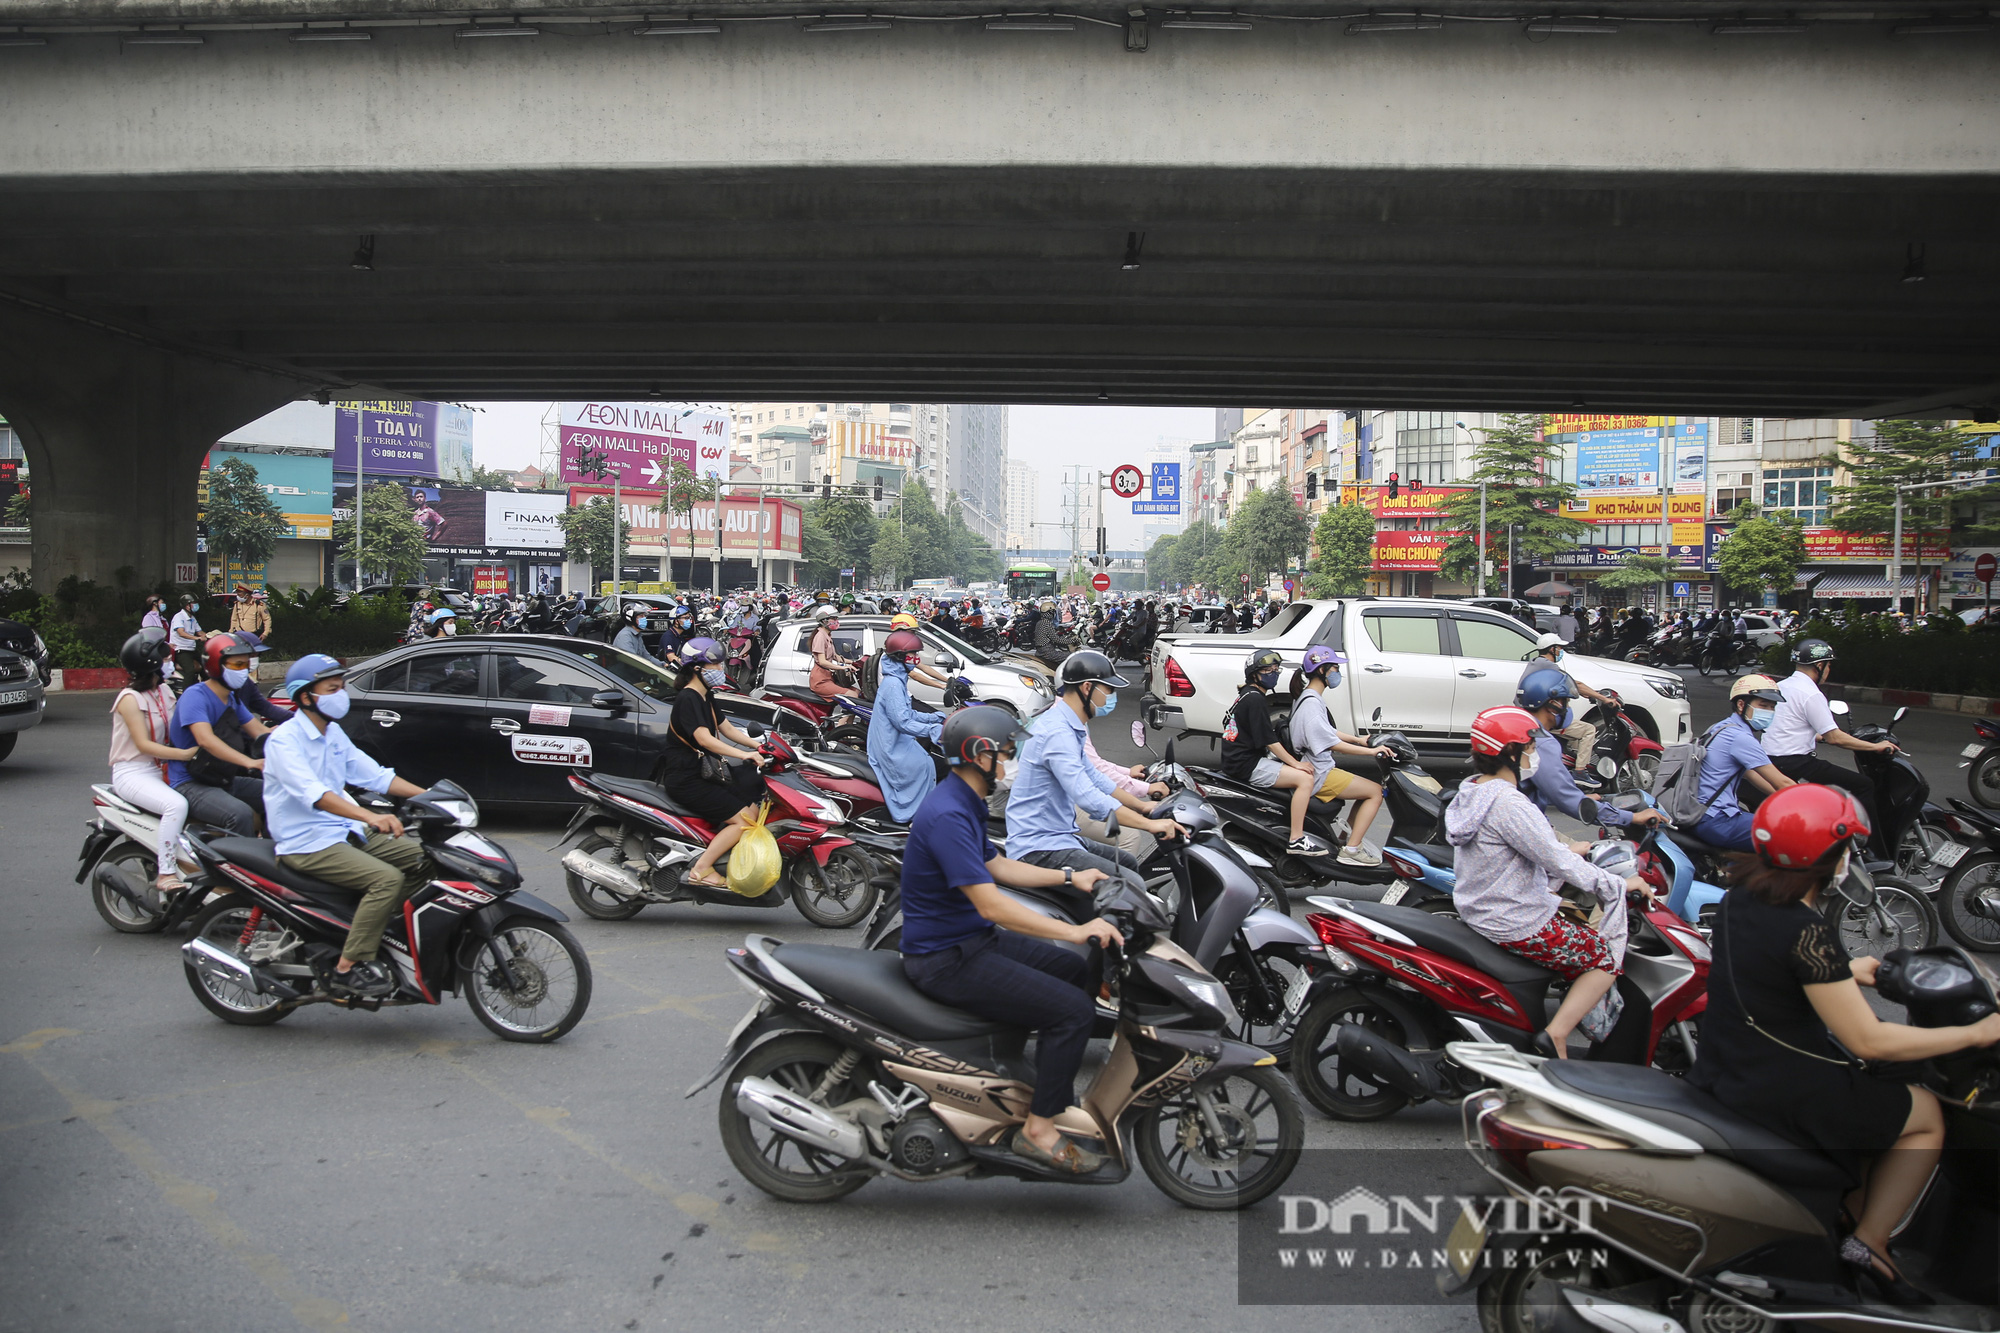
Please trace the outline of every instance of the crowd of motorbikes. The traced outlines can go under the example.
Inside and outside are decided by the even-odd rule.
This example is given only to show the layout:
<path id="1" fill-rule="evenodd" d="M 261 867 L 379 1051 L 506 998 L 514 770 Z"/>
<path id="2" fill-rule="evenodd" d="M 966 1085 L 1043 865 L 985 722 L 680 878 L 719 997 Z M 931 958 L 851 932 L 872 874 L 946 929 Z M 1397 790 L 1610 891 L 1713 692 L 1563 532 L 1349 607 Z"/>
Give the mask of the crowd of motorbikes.
<path id="1" fill-rule="evenodd" d="M 1176 709 L 1149 695 L 1132 739 L 1153 756 L 1144 773 L 1182 837 L 1154 841 L 1135 888 L 1003 890 L 1036 913 L 1077 923 L 1102 915 L 1125 935 L 1109 956 L 1096 1029 L 1110 1049 L 1062 1129 L 1102 1146 L 1107 1165 L 1074 1184 L 1117 1184 L 1137 1166 L 1163 1193 L 1192 1208 L 1243 1209 L 1279 1189 L 1298 1160 L 1305 1124 L 1293 1089 L 1331 1118 L 1372 1122 L 1423 1100 L 1459 1102 L 1469 1150 L 1500 1193 L 1541 1206 L 1546 1231 L 1588 1234 L 1593 1257 L 1506 1265 L 1454 1260 L 1453 1290 L 1477 1290 L 1486 1332 L 1764 1333 L 1787 1321 L 1945 1327 L 1904 1309 L 1889 1317 L 1828 1276 L 1837 1193 L 1831 1164 L 1739 1120 L 1680 1080 L 1699 1048 L 1720 853 L 1663 821 L 1632 841 L 1598 838 L 1590 859 L 1654 887 L 1627 904 L 1623 1016 L 1587 1059 L 1540 1060 L 1532 1043 L 1568 983 L 1464 926 L 1453 909 L 1454 853 L 1441 828 L 1450 791 L 1400 732 L 1372 736 L 1386 810 L 1380 867 L 1338 862 L 1347 828 L 1340 805 L 1314 809 L 1303 854 L 1274 795 L 1176 754 Z M 930 1001 L 902 978 L 899 870 L 910 830 L 891 818 L 865 749 L 868 697 L 832 703 L 789 686 L 758 690 L 751 653 L 721 707 L 757 738 L 770 822 L 787 874 L 756 899 L 688 883 L 684 874 L 715 832 L 656 784 L 577 771 L 561 866 L 572 904 L 595 921 L 627 920 L 654 903 L 795 908 L 816 927 L 865 927 L 858 950 L 751 935 L 725 961 L 755 1000 L 689 1097 L 721 1081 L 720 1128 L 732 1164 L 768 1194 L 800 1202 L 836 1199 L 883 1175 L 913 1182 L 972 1177 L 1060 1178 L 1005 1148 L 1033 1092 L 1023 1033 Z M 393 806 L 438 867 L 384 939 L 403 988 L 389 1001 L 340 1000 L 325 986 L 354 898 L 284 869 L 266 842 L 191 828 L 183 842 L 198 888 L 163 902 L 148 886 L 154 819 L 100 785 L 77 876 L 110 926 L 129 933 L 184 929 L 187 978 L 204 1005 L 230 1023 L 269 1024 L 305 1005 L 435 1004 L 454 991 L 502 1038 L 549 1042 L 573 1028 L 590 1001 L 590 965 L 560 911 L 526 891 L 510 853 L 478 830 L 478 805 L 451 782 Z M 1966 755 L 1975 800 L 1935 804 L 1923 772 L 1900 750 L 1856 755 L 1876 786 L 1885 860 L 1858 854 L 1825 908 L 1850 955 L 1882 958 L 1880 991 L 1923 1023 L 1964 1023 L 1996 1007 L 1992 983 L 1973 955 L 2000 955 L 2000 819 L 1978 785 L 2000 753 L 2000 728 L 1981 722 Z M 1933 1263 L 1925 1280 L 1992 1316 L 1998 1180 L 1989 1159 L 1928 1193 L 1910 1223 L 1937 1254 L 1984 1244 L 1984 1262 Z M 1944 1097 L 1953 1144 L 1992 1147 L 2000 1138 L 2000 1064 L 1986 1051 L 1931 1062 L 1918 1075 Z M 1659 747 L 1612 701 L 1598 709 L 1598 750 L 1569 758 L 1602 776 L 1607 801 L 1648 807 Z M 582 599 L 495 600 L 465 626 L 592 635 L 603 611 Z M 1137 609 L 1064 627 L 1073 639 L 1134 660 L 1159 624 Z M 1470 1216 L 1454 1252 L 1478 1255 L 1497 1235 Z M 1894 739 L 1891 721 L 1851 725 L 1860 740 Z M 956 676 L 944 708 L 979 702 Z M 976 629 L 1010 642 L 1014 625 L 997 619 Z M 996 813 L 988 834 L 1005 850 L 1006 824 Z M 1668 635 L 1704 649 L 1691 625 Z"/>

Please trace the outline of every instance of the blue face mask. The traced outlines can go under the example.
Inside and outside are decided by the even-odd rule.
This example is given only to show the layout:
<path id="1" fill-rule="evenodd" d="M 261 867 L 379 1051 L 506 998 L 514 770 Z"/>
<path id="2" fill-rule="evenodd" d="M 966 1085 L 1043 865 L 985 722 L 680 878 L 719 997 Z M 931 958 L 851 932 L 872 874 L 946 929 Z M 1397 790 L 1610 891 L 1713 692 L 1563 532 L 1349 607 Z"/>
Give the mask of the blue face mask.
<path id="1" fill-rule="evenodd" d="M 239 689 L 249 681 L 250 675 L 249 670 L 225 668 L 222 673 L 223 682 L 228 689 L 233 690 Z"/>
<path id="2" fill-rule="evenodd" d="M 1272 670 L 1262 674 L 1258 678 L 1258 683 L 1266 690 L 1274 689 L 1277 683 L 1279 675 L 1278 671 Z"/>
<path id="3" fill-rule="evenodd" d="M 1774 710 L 1752 710 L 1747 717 L 1747 721 L 1752 730 L 1758 733 L 1762 733 L 1768 729 L 1774 718 L 1775 714 Z"/>
<path id="4" fill-rule="evenodd" d="M 1117 696 L 1115 691 L 1105 697 L 1102 703 L 1096 708 L 1094 716 L 1101 718 L 1109 715 L 1116 709 Z"/>
<path id="5" fill-rule="evenodd" d="M 724 670 L 720 668 L 706 668 L 701 673 L 702 680 L 712 689 L 721 688 L 726 684 L 726 675 Z"/>
<path id="6" fill-rule="evenodd" d="M 1341 671 L 1336 670 L 1326 672 L 1324 676 L 1325 684 L 1328 689 L 1340 687 L 1342 677 Z"/>
<path id="7" fill-rule="evenodd" d="M 191 615 L 197 613 L 200 609 L 200 605 L 197 603 L 188 605 L 188 613 Z"/>

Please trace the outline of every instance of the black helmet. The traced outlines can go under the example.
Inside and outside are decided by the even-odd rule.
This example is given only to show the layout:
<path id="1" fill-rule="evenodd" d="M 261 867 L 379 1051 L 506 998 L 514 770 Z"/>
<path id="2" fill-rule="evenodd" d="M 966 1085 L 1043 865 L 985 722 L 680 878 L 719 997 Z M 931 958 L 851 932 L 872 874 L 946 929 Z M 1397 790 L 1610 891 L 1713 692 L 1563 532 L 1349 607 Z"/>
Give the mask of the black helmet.
<path id="1" fill-rule="evenodd" d="M 961 709 L 946 721 L 940 736 L 940 746 L 949 764 L 970 763 L 983 754 L 997 754 L 1016 743 L 1018 736 L 1026 730 L 1025 724 L 1007 709 L 992 704 Z"/>
<path id="2" fill-rule="evenodd" d="M 1245 682 L 1255 680 L 1271 668 L 1282 665 L 1282 655 L 1273 649 L 1265 649 L 1254 653 L 1247 662 L 1244 671 Z"/>
<path id="3" fill-rule="evenodd" d="M 1060 689 L 1092 683 L 1103 683 L 1115 689 L 1125 687 L 1130 683 L 1117 673 L 1111 660 L 1105 653 L 1084 648 L 1070 654 L 1061 664 L 1058 677 Z"/>
<path id="4" fill-rule="evenodd" d="M 156 628 L 145 628 L 128 638 L 120 648 L 119 662 L 134 678 L 147 678 L 157 673 L 161 665 L 171 653 L 165 632 Z"/>
<path id="5" fill-rule="evenodd" d="M 1833 662 L 1835 655 L 1833 648 L 1824 641 L 1816 638 L 1802 641 L 1793 648 L 1793 658 L 1796 665 L 1807 666 Z"/>

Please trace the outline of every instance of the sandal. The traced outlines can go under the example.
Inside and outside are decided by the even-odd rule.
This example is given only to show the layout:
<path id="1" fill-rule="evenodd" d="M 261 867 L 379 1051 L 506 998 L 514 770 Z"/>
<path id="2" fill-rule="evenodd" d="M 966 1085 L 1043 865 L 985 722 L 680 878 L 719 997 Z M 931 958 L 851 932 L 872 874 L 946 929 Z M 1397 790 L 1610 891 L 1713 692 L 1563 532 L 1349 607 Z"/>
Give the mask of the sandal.
<path id="1" fill-rule="evenodd" d="M 690 871 L 685 877 L 685 881 L 689 886 L 716 889 L 727 889 L 728 885 L 725 877 L 712 870 L 708 873 L 710 878 L 699 877 Z"/>
<path id="2" fill-rule="evenodd" d="M 1850 1234 L 1843 1239 L 1838 1252 L 1841 1262 L 1857 1271 L 1857 1277 L 1868 1281 L 1883 1300 L 1898 1306 L 1924 1306 L 1936 1304 L 1934 1298 L 1905 1279 L 1886 1256 L 1880 1254 L 1857 1236 Z"/>
<path id="3" fill-rule="evenodd" d="M 153 886 L 155 892 L 163 898 L 184 891 L 190 887 L 187 881 L 178 877 L 168 879 L 156 879 Z"/>
<path id="4" fill-rule="evenodd" d="M 1016 1129 L 1009 1146 L 1013 1154 L 1047 1168 L 1079 1176 L 1091 1174 L 1102 1166 L 1105 1159 L 1101 1156 L 1083 1149 L 1066 1136 L 1060 1137 L 1058 1146 L 1052 1151 L 1044 1149 L 1029 1139 L 1023 1130 Z"/>

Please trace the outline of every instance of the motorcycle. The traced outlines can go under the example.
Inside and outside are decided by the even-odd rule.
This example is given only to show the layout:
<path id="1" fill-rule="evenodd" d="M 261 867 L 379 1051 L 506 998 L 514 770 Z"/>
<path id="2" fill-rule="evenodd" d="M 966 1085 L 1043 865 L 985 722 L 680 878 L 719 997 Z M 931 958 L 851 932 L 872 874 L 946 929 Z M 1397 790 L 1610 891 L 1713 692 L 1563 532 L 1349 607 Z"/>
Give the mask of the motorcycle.
<path id="1" fill-rule="evenodd" d="M 568 783 L 582 802 L 556 846 L 575 844 L 560 858 L 568 890 L 577 907 L 596 920 L 628 920 L 649 905 L 683 902 L 774 908 L 790 900 L 812 924 L 833 930 L 848 927 L 864 919 L 877 900 L 876 867 L 869 853 L 850 838 L 834 832 L 846 819 L 842 807 L 795 772 L 800 756 L 781 735 L 770 734 L 758 745 L 766 759 L 765 791 L 772 808 L 770 826 L 786 870 L 771 890 L 750 899 L 730 890 L 687 883 L 684 876 L 715 836 L 715 828 L 682 807 L 658 783 L 591 772 L 572 772 Z"/>
<path id="2" fill-rule="evenodd" d="M 1599 728 L 1588 766 L 1591 772 L 1621 791 L 1651 791 L 1659 769 L 1663 750 L 1623 708 L 1621 699 L 1615 691 L 1606 691 L 1606 696 L 1611 703 L 1594 705 L 1586 717 Z M 1578 766 L 1577 758 L 1565 752 L 1565 758 L 1573 767 Z"/>
<path id="3" fill-rule="evenodd" d="M 1480 1078 L 1450 1058 L 1445 1046 L 1471 1029 L 1525 1052 L 1548 1021 L 1550 991 L 1558 976 L 1494 944 L 1460 921 L 1406 908 L 1316 896 L 1308 922 L 1328 948 L 1331 969 L 1316 983 L 1295 1035 L 1292 1074 L 1309 1101 L 1332 1117 L 1354 1121 L 1378 1120 L 1415 1101 L 1455 1097 L 1480 1086 Z M 1661 903 L 1647 901 L 1630 909 L 1628 942 L 1618 992 L 1624 999 L 1624 1011 L 1592 1059 L 1643 1061 L 1680 1073 L 1693 1066 L 1697 1021 L 1705 1006 L 1710 947 L 1700 932 Z"/>
<path id="4" fill-rule="evenodd" d="M 79 854 L 76 884 L 88 881 L 94 906 L 105 922 L 120 933 L 153 933 L 181 926 L 197 912 L 211 889 L 233 890 L 233 883 L 217 884 L 195 854 L 190 834 L 183 832 L 179 855 L 188 889 L 162 897 L 154 887 L 159 816 L 121 799 L 108 784 L 94 784 L 91 789 L 96 815 L 86 826 L 88 831 Z M 198 837 L 205 831 L 197 824 L 191 832 Z"/>
<path id="5" fill-rule="evenodd" d="M 690 1098 L 722 1078 L 719 1118 L 724 1146 L 734 1167 L 766 1194 L 795 1203 L 843 1198 L 880 1174 L 914 1182 L 992 1176 L 1109 1186 L 1129 1178 L 1134 1160 L 1159 1190 L 1188 1207 L 1216 1210 L 1245 1208 L 1279 1189 L 1299 1161 L 1304 1116 L 1270 1054 L 1221 1035 L 1236 1018 L 1225 986 L 1168 938 L 1170 923 L 1155 900 L 1115 878 L 1101 883 L 1093 911 L 1116 925 L 1128 944 L 1106 952 L 1118 1018 L 1108 1057 L 1081 1101 L 1056 1119 L 1064 1132 L 1102 1147 L 1107 1161 L 1088 1177 L 1050 1170 L 1012 1153 L 1006 1144 L 1028 1113 L 1035 1067 L 1021 1055 L 1027 1033 L 933 1001 L 906 981 L 899 956 L 881 951 L 792 944 L 753 935 L 725 954 L 732 971 L 758 997 L 728 1038 L 717 1068 L 686 1092 Z"/>
<path id="6" fill-rule="evenodd" d="M 384 934 L 378 957 L 395 975 L 399 988 L 388 998 L 358 998 L 333 989 L 333 974 L 359 895 L 282 866 L 270 840 L 234 837 L 190 841 L 200 860 L 241 888 L 195 913 L 182 954 L 188 983 L 202 1004 L 227 1023 L 246 1026 L 272 1025 L 308 1003 L 366 1010 L 440 1002 L 443 991 L 459 991 L 485 1027 L 507 1041 L 551 1042 L 573 1029 L 588 1007 L 593 983 L 589 961 L 560 911 L 520 888 L 522 876 L 506 849 L 478 832 L 479 812 L 474 799 L 455 783 L 444 781 L 401 803 L 364 795 L 356 799 L 365 806 L 394 812 L 420 841 L 439 873 L 409 897 Z"/>
<path id="7" fill-rule="evenodd" d="M 1963 947 L 1983 953 L 2000 952 L 2000 818 L 1953 797 L 1951 812 L 1941 812 L 1942 821 L 1952 834 L 1974 849 L 1951 868 L 1937 891 L 1937 910 L 1946 931 Z"/>
<path id="8" fill-rule="evenodd" d="M 1967 762 L 1959 766 L 1968 769 L 1967 780 L 1970 794 L 1975 802 L 1989 810 L 2000 810 L 2000 721 L 1977 720 L 1973 723 L 1978 740 L 1964 747 L 1960 754 Z"/>
<path id="9" fill-rule="evenodd" d="M 1944 810 L 1929 803 L 1930 784 L 1908 755 L 1900 749 L 1883 752 L 1855 752 L 1855 768 L 1874 783 L 1882 843 L 1894 858 L 1893 873 L 1898 879 L 1920 885 L 1928 895 L 1935 895 L 1943 879 L 1971 850 L 1966 844 L 1955 841 Z M 1853 726 L 1850 734 L 1866 742 L 1896 741 L 1893 729 L 1908 714 L 1908 707 L 1898 707 L 1887 726 L 1867 722 Z M 1848 712 L 1844 704 L 1835 712 L 1844 718 Z"/>
<path id="10" fill-rule="evenodd" d="M 1990 1250 L 2000 1219 L 1992 1146 L 2000 1135 L 2000 1063 L 1992 1049 L 1967 1051 L 1921 1063 L 1915 1078 L 1938 1095 L 1945 1122 L 1945 1152 L 1928 1190 L 1898 1229 L 1897 1259 L 1904 1276 L 1939 1298 L 1935 1306 L 1889 1305 L 1856 1288 L 1851 1269 L 1840 1261 L 1842 1198 L 1856 1183 L 1844 1165 L 1743 1118 L 1683 1080 L 1641 1067 L 1526 1058 L 1512 1047 L 1455 1041 L 1449 1055 L 1491 1087 L 1467 1097 L 1460 1108 L 1467 1150 L 1504 1193 L 1499 1200 L 1471 1200 L 1451 1238 L 1440 1290 L 1451 1296 L 1476 1288 L 1480 1328 L 1496 1333 L 1681 1330 L 1691 1333 L 1766 1333 L 1775 1328 L 1870 1327 L 1919 1333 L 1994 1327 L 2000 1319 L 2000 1294 Z M 1995 1011 L 1994 987 L 1965 954 L 1949 946 L 1890 955 L 1880 966 L 1876 989 L 1921 1028 L 1969 1023 Z M 1511 1212 L 1532 1235 L 1500 1232 Z"/>

